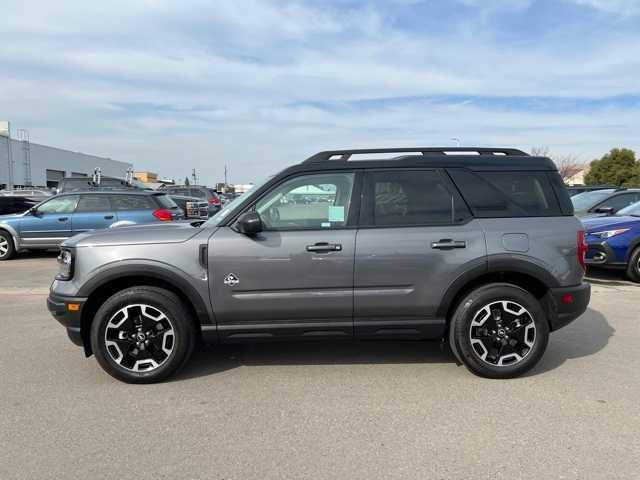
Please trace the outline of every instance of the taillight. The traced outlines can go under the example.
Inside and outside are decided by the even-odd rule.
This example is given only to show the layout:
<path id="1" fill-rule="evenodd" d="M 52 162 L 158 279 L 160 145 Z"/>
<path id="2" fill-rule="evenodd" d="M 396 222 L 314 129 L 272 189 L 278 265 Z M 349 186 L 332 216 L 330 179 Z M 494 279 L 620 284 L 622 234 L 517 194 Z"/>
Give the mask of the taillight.
<path id="1" fill-rule="evenodd" d="M 211 205 L 220 205 L 221 203 L 220 199 L 217 197 L 213 197 L 209 199 L 208 202 Z"/>
<path id="2" fill-rule="evenodd" d="M 585 230 L 581 230 L 577 232 L 577 252 L 578 260 L 583 269 L 586 271 L 585 257 L 588 249 L 587 245 L 585 241 Z"/>
<path id="3" fill-rule="evenodd" d="M 165 209 L 157 209 L 152 213 L 154 217 L 161 221 L 171 221 L 173 220 L 173 216 L 171 212 L 169 210 Z"/>

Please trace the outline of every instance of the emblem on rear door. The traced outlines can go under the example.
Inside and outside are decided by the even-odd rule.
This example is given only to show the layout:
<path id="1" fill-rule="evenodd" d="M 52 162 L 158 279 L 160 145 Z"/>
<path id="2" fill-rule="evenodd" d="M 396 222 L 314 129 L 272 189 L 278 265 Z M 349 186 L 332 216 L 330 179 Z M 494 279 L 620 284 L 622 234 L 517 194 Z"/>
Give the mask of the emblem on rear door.
<path id="1" fill-rule="evenodd" d="M 238 285 L 240 280 L 235 274 L 231 273 L 230 273 L 225 276 L 223 283 L 228 286 L 232 287 Z"/>

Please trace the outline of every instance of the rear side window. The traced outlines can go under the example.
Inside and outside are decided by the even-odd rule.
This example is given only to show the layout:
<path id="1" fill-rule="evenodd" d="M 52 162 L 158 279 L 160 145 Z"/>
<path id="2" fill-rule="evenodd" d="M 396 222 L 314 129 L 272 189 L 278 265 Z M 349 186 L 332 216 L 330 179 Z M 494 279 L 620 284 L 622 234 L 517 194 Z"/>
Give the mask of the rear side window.
<path id="1" fill-rule="evenodd" d="M 153 196 L 162 208 L 170 209 L 175 208 L 177 208 L 177 204 L 170 196 L 166 195 L 162 194 L 164 195 L 155 195 Z"/>
<path id="2" fill-rule="evenodd" d="M 115 209 L 120 211 L 135 210 L 154 210 L 155 206 L 149 196 L 139 195 L 115 195 L 110 198 Z"/>
<path id="3" fill-rule="evenodd" d="M 367 176 L 365 199 L 365 219 L 363 223 L 378 226 L 402 226 L 437 225 L 459 223 L 467 219 L 469 215 L 467 208 L 439 172 L 435 171 L 402 171 L 381 171 L 369 172 Z"/>
<path id="4" fill-rule="evenodd" d="M 109 199 L 107 195 L 82 195 L 79 200 L 76 208 L 76 212 L 102 212 L 111 210 L 111 205 Z"/>
<path id="5" fill-rule="evenodd" d="M 167 192 L 171 194 L 182 196 L 191 196 L 190 191 L 190 189 L 186 188 L 177 188 L 173 187 L 175 188 L 170 188 L 166 189 Z"/>
<path id="6" fill-rule="evenodd" d="M 541 216 L 557 216 L 562 215 L 556 196 L 545 172 L 504 171 L 500 172 L 475 172 L 459 169 L 450 169 L 449 173 L 476 217 L 518 217 Z"/>
<path id="7" fill-rule="evenodd" d="M 206 198 L 206 194 L 204 190 L 199 188 L 191 188 L 189 196 L 190 196 L 198 198 Z"/>

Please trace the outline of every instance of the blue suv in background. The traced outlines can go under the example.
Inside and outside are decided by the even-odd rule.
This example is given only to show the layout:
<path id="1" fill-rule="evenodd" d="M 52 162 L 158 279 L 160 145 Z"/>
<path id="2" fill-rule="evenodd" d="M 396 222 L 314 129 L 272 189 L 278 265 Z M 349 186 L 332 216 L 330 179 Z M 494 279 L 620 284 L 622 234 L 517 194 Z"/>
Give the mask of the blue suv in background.
<path id="1" fill-rule="evenodd" d="M 640 202 L 639 202 L 619 210 L 614 216 L 590 218 L 582 220 L 586 230 L 586 241 L 588 249 L 586 255 L 585 262 L 591 266 L 618 268 L 626 268 L 626 272 L 629 278 L 636 282 L 640 282 Z"/>
<path id="2" fill-rule="evenodd" d="M 48 249 L 58 247 L 61 242 L 74 235 L 88 231 L 128 225 L 179 220 L 184 218 L 183 212 L 167 194 L 159 192 L 139 191 L 99 191 L 77 192 L 55 196 L 35 206 L 23 213 L 0 216 L 0 260 L 9 260 L 19 251 L 31 249 Z"/>

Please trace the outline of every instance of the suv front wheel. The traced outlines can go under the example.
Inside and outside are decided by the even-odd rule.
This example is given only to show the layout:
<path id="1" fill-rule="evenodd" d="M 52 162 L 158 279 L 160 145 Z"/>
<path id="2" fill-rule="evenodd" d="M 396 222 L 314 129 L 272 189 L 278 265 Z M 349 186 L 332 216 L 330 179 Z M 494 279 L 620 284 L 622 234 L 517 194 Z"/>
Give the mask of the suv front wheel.
<path id="1" fill-rule="evenodd" d="M 0 231 L 0 261 L 12 259 L 15 253 L 15 248 L 13 242 L 12 235 L 5 231 Z"/>
<path id="2" fill-rule="evenodd" d="M 461 300 L 451 320 L 449 338 L 451 347 L 458 358 L 470 371 L 480 376 L 490 378 L 512 378 L 523 374 L 535 366 L 542 356 L 548 343 L 549 333 L 548 321 L 540 303 L 533 295 L 521 288 L 510 284 L 500 284 L 496 283 L 480 287 L 472 291 Z"/>
<path id="3" fill-rule="evenodd" d="M 92 323 L 90 337 L 92 349 L 99 363 L 105 371 L 117 379 L 130 383 L 152 383 L 160 381 L 173 374 L 187 362 L 195 346 L 195 334 L 192 319 L 180 298 L 170 291 L 155 287 L 142 286 L 125 289 L 113 295 L 99 308 Z"/>

